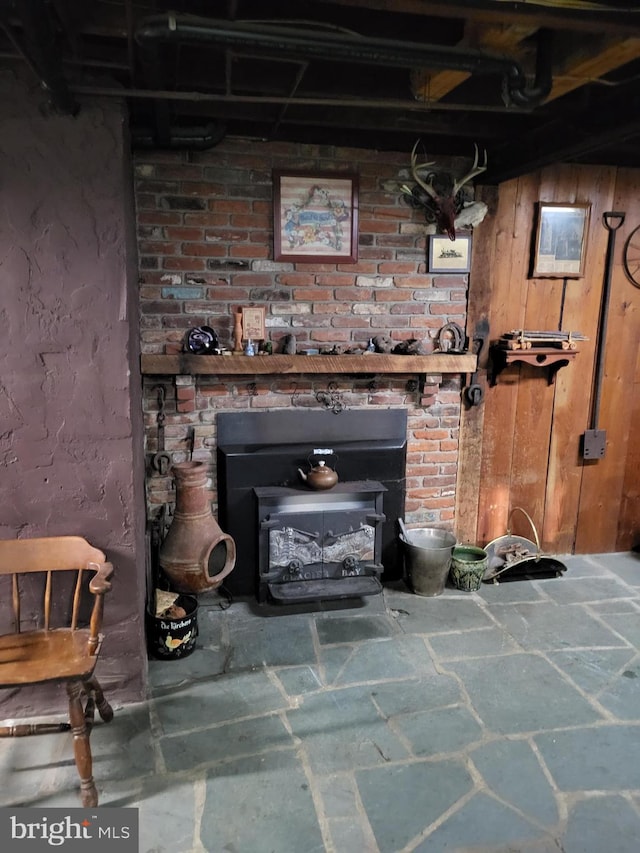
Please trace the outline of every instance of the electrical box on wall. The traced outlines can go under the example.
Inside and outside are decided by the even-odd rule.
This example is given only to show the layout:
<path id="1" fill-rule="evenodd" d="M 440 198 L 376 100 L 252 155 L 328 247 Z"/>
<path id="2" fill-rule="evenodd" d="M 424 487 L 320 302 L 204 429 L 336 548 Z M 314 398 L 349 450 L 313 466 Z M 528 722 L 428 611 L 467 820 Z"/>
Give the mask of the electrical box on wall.
<path id="1" fill-rule="evenodd" d="M 606 450 L 606 430 L 590 429 L 585 432 L 582 437 L 582 457 L 587 460 L 604 458 Z"/>

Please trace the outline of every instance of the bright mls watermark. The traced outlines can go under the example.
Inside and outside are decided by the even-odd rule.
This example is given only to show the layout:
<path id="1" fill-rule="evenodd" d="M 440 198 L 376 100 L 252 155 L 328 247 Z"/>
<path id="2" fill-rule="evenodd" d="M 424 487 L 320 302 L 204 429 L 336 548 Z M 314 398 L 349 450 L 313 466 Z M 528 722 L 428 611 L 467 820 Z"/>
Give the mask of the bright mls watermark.
<path id="1" fill-rule="evenodd" d="M 18 853 L 38 853 L 55 850 L 78 853 L 139 853 L 138 812 L 137 808 L 105 808 L 95 809 L 73 808 L 9 808 L 0 808 L 0 850 Z"/>

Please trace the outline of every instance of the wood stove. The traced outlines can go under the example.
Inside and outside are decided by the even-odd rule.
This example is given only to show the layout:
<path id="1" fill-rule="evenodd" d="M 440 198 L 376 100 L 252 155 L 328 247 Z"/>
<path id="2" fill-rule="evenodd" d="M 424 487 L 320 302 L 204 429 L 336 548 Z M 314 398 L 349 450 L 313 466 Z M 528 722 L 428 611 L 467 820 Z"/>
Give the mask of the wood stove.
<path id="1" fill-rule="evenodd" d="M 296 499 L 308 502 L 309 498 L 322 507 L 317 514 L 330 513 L 327 530 L 338 531 L 336 514 L 343 514 L 347 532 L 350 525 L 359 531 L 361 522 L 348 517 L 352 511 L 365 518 L 380 515 L 373 527 L 380 544 L 379 553 L 357 559 L 361 568 L 374 563 L 382 567 L 378 570 L 366 569 L 343 586 L 357 589 L 365 577 L 394 581 L 402 576 L 402 560 L 398 549 L 396 523 L 404 514 L 407 429 L 406 409 L 324 411 L 290 410 L 248 413 L 219 413 L 217 420 L 217 462 L 219 517 L 222 528 L 234 538 L 237 547 L 236 568 L 225 584 L 234 595 L 254 595 L 263 600 L 269 583 L 278 583 L 264 576 L 272 571 L 260 556 L 266 531 L 260 525 L 276 506 L 283 506 L 286 515 L 295 515 Z M 297 468 L 307 468 L 309 457 L 317 446 L 334 450 L 340 482 L 326 493 L 314 492 L 301 481 Z M 325 571 L 326 578 L 307 578 L 314 581 L 336 581 L 344 567 L 340 560 L 324 560 L 336 564 Z M 316 532 L 327 541 L 326 531 L 320 534 L 319 519 L 308 527 L 289 526 L 309 532 Z M 266 495 L 264 488 L 277 488 L 292 491 Z M 292 503 L 277 504 L 277 499 L 292 498 Z M 333 585 L 323 584 L 326 591 Z M 321 572 L 318 564 L 313 571 Z"/>

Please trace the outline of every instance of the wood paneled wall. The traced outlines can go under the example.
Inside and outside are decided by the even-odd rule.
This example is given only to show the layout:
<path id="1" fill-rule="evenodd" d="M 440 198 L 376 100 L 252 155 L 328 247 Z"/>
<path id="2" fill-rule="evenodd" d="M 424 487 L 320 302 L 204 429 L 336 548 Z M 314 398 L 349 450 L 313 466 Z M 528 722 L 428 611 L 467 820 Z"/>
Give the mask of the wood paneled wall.
<path id="1" fill-rule="evenodd" d="M 463 411 L 456 511 L 458 539 L 483 544 L 506 532 L 513 507 L 523 507 L 535 521 L 545 553 L 600 553 L 625 550 L 640 544 L 640 290 L 627 279 L 621 260 L 628 235 L 640 222 L 640 171 L 606 167 L 558 165 L 496 187 L 477 188 L 477 195 L 489 204 L 489 215 L 475 231 L 473 262 L 469 289 L 468 334 L 471 338 L 477 325 L 488 321 L 491 342 L 513 328 L 559 329 L 583 332 L 590 340 L 580 343 L 577 358 L 557 372 L 555 383 L 548 385 L 546 369 L 520 364 L 508 365 L 492 388 L 487 383 L 487 368 L 491 367 L 488 348 L 481 353 L 479 381 L 486 391 L 483 404 Z M 585 277 L 578 279 L 533 279 L 528 276 L 537 202 L 588 202 L 591 206 Z M 608 238 L 602 219 L 603 212 L 616 210 L 626 214 L 623 226 L 617 231 L 610 297 L 599 428 L 606 430 L 607 444 L 605 459 L 583 461 L 579 439 L 590 424 L 598 334 Z M 511 530 L 533 539 L 524 515 L 514 512 Z"/>

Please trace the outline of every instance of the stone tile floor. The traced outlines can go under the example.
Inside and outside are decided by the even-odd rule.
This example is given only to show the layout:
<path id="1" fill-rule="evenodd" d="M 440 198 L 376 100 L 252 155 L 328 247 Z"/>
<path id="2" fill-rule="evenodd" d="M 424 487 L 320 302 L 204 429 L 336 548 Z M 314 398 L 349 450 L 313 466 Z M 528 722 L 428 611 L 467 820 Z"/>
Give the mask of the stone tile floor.
<path id="1" fill-rule="evenodd" d="M 146 853 L 204 851 L 219 853 L 350 853 L 412 851 L 441 853 L 639 853 L 640 837 L 640 554 L 627 553 L 563 558 L 569 569 L 563 577 L 486 585 L 472 594 L 447 588 L 442 596 L 427 598 L 411 594 L 400 584 L 364 601 L 282 609 L 240 600 L 224 611 L 214 596 L 200 597 L 198 646 L 187 659 L 150 663 L 151 697 L 147 703 L 118 709 L 110 726 L 97 725 L 93 732 L 94 770 L 103 806 L 137 806 L 140 816 L 140 850 Z M 78 806 L 76 776 L 67 734 L 0 741 L 0 783 L 6 805 Z"/>

